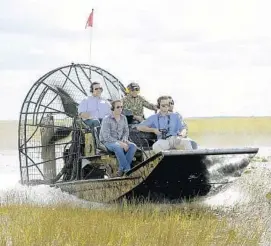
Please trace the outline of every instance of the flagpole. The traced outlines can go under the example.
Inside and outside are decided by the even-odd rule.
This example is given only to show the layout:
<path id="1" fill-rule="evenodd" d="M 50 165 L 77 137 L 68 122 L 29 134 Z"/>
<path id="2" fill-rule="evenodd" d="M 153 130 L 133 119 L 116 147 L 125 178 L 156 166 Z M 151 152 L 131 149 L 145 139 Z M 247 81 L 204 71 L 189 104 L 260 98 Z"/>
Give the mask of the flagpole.
<path id="1" fill-rule="evenodd" d="M 93 31 L 92 28 L 93 30 L 93 20 L 94 10 L 93 8 L 88 18 L 85 28 L 90 27 L 91 27 L 90 30 L 90 37 L 89 52 L 89 79 L 91 83 L 91 51 Z"/>
<path id="2" fill-rule="evenodd" d="M 89 74 L 89 78 L 91 82 L 91 54 L 92 42 L 93 30 L 92 29 L 94 28 L 90 28 L 90 39 L 89 54 L 89 67 L 90 65 Z"/>

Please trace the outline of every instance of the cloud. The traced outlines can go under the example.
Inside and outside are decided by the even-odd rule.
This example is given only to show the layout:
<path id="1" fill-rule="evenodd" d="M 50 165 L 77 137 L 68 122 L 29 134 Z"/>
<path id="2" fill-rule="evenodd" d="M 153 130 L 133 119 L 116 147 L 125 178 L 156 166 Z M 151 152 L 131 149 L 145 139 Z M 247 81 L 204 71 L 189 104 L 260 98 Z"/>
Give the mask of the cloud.
<path id="1" fill-rule="evenodd" d="M 268 25 L 271 20 L 268 1 L 222 0 L 189 0 L 171 0 L 163 2 L 140 0 L 136 1 L 114 0 L 94 1 L 82 0 L 78 2 L 71 0 L 11 0 L 1 3 L 0 16 L 0 79 L 1 83 L 0 98 L 2 105 L 8 98 L 8 93 L 18 94 L 13 111 L 21 105 L 21 100 L 34 81 L 52 69 L 73 62 L 91 63 L 106 69 L 127 84 L 129 80 L 138 80 L 142 87 L 142 93 L 153 102 L 160 93 L 172 94 L 186 116 L 213 114 L 271 114 L 271 110 L 262 107 L 260 111 L 262 97 L 267 102 L 270 78 L 269 68 L 271 61 L 271 31 Z M 85 22 L 92 8 L 94 8 L 94 23 L 92 43 L 91 61 L 89 57 L 89 30 L 84 29 Z M 19 93 L 13 87 L 19 82 L 22 87 Z"/>

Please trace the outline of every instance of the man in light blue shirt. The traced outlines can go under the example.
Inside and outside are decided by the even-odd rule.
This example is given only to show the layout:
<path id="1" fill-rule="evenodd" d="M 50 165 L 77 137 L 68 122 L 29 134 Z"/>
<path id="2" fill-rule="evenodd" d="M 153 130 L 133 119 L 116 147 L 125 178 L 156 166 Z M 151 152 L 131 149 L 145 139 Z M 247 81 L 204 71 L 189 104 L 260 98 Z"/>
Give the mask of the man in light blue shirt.
<path id="1" fill-rule="evenodd" d="M 103 90 L 99 82 L 93 82 L 90 87 L 90 91 L 92 94 L 92 96 L 90 96 L 86 99 L 85 99 L 79 104 L 78 109 L 79 117 L 81 117 L 86 124 L 92 127 L 94 127 L 99 126 L 102 119 L 107 115 L 111 113 L 111 104 L 106 100 L 100 97 Z"/>
<path id="2" fill-rule="evenodd" d="M 153 115 L 149 117 L 138 125 L 137 128 L 139 131 L 156 133 L 158 139 L 159 140 L 155 142 L 152 147 L 155 153 L 162 151 L 173 149 L 192 149 L 191 142 L 186 140 L 184 135 L 186 131 L 186 126 L 182 122 L 178 114 L 169 112 L 169 100 L 168 96 L 162 96 L 158 98 L 157 102 L 159 110 L 159 113 Z"/>
<path id="3" fill-rule="evenodd" d="M 192 147 L 193 149 L 197 149 L 198 148 L 198 144 L 193 140 L 189 138 L 187 138 L 188 134 L 188 127 L 181 114 L 175 111 L 175 112 L 174 111 L 174 101 L 172 97 L 170 96 L 168 96 L 170 108 L 169 106 L 169 112 L 174 112 L 174 113 L 178 114 L 182 123 L 182 124 L 186 130 L 183 131 L 182 134 L 183 132 L 182 136 L 190 140 L 191 142 Z"/>

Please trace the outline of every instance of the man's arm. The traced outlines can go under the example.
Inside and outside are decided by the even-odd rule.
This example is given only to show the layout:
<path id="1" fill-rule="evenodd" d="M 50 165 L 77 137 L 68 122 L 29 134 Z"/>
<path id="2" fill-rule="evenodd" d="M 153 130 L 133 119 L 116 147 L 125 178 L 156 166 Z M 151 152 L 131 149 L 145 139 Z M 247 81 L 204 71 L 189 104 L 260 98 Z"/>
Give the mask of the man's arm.
<path id="1" fill-rule="evenodd" d="M 139 131 L 145 132 L 149 132 L 154 133 L 156 129 L 155 128 L 147 127 L 149 126 L 145 126 L 141 125 L 143 126 L 138 125 L 137 128 Z"/>
<path id="2" fill-rule="evenodd" d="M 110 143 L 119 141 L 117 139 L 112 137 L 111 134 L 111 128 L 110 119 L 108 118 L 104 118 L 102 122 L 101 127 L 100 133 L 103 137 L 103 139 L 104 141 Z"/>
<path id="3" fill-rule="evenodd" d="M 122 138 L 123 143 L 124 142 L 128 142 L 129 135 L 129 131 L 128 122 L 126 116 L 124 116 L 124 130 Z"/>
<path id="4" fill-rule="evenodd" d="M 176 112 L 176 113 L 179 117 L 181 122 L 182 129 L 184 129 L 188 130 L 188 127 L 186 123 L 183 119 L 182 115 L 180 113 Z"/>
<path id="5" fill-rule="evenodd" d="M 91 117 L 89 113 L 87 111 L 87 100 L 85 99 L 79 104 L 78 109 L 78 113 L 79 117 L 80 117 L 84 120 L 91 119 Z"/>
<path id="6" fill-rule="evenodd" d="M 143 106 L 151 110 L 157 110 L 157 106 L 147 101 L 144 97 L 140 96 L 141 99 L 143 103 Z"/>
<path id="7" fill-rule="evenodd" d="M 178 113 L 177 114 L 177 118 L 179 119 L 178 122 L 178 135 L 184 137 L 188 136 L 187 135 L 188 130 L 187 125 L 184 121 L 182 116 Z"/>
<path id="8" fill-rule="evenodd" d="M 142 122 L 137 126 L 137 130 L 144 132 L 148 132 L 158 134 L 156 135 L 160 134 L 159 129 L 155 128 L 154 119 L 155 121 L 155 115 L 152 115 Z"/>

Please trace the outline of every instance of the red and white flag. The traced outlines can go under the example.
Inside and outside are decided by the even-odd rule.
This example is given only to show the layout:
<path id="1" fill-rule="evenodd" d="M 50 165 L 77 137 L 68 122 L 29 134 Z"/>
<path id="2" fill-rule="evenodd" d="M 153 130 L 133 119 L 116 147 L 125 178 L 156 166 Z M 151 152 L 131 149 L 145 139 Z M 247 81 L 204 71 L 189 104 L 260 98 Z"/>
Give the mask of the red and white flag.
<path id="1" fill-rule="evenodd" d="M 89 16 L 85 26 L 85 29 L 90 26 L 93 27 L 93 19 L 94 9 L 92 9 L 92 11 Z"/>

